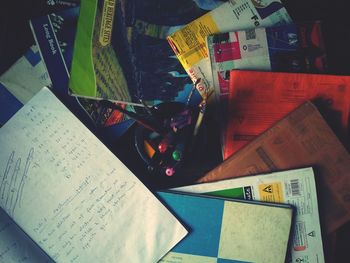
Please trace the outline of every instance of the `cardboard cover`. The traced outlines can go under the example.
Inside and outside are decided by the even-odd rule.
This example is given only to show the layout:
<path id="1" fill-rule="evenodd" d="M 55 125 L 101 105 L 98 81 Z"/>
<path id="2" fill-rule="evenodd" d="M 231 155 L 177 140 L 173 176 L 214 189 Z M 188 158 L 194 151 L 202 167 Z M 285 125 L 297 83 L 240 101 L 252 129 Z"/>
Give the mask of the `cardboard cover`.
<path id="1" fill-rule="evenodd" d="M 207 182 L 267 172 L 311 166 L 315 169 L 316 182 L 318 186 L 318 199 L 320 203 L 320 210 L 321 222 L 327 232 L 332 232 L 348 221 L 350 217 L 350 155 L 340 142 L 316 108 L 312 103 L 307 102 L 301 106 L 238 152 L 230 157 L 217 167 L 198 180 L 198 182 Z"/>

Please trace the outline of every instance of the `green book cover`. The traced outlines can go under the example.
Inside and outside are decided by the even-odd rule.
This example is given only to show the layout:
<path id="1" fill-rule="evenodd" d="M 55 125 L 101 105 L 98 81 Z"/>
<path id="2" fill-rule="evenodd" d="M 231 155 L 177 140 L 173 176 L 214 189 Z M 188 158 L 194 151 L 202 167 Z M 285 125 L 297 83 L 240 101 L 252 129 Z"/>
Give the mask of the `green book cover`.
<path id="1" fill-rule="evenodd" d="M 208 12 L 223 2 L 219 0 L 211 0 L 210 4 L 203 0 L 186 0 L 168 1 L 150 0 L 146 1 L 140 0 L 127 1 L 123 0 L 83 0 L 81 5 L 73 53 L 73 59 L 70 74 L 69 90 L 70 94 L 75 96 L 99 99 L 107 99 L 113 101 L 141 105 L 140 98 L 150 106 L 162 102 L 171 101 L 186 102 L 194 84 L 176 57 L 167 41 L 166 37 L 186 24 Z M 194 97 L 199 104 L 200 95 L 194 92 Z"/>
<path id="2" fill-rule="evenodd" d="M 91 98 L 106 99 L 114 101 L 127 102 L 137 102 L 137 95 L 132 88 L 136 87 L 130 47 L 127 38 L 127 32 L 123 15 L 121 1 L 115 0 L 87 0 L 82 1 L 78 23 L 77 33 L 74 45 L 74 50 L 69 87 L 71 95 Z"/>

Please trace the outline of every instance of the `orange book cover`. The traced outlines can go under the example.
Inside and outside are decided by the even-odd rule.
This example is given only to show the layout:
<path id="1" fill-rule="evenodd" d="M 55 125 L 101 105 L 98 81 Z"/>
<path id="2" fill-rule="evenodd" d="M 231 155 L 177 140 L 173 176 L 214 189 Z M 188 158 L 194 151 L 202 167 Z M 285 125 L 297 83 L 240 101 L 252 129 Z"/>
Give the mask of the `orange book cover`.
<path id="1" fill-rule="evenodd" d="M 229 94 L 227 123 L 224 130 L 223 138 L 223 148 L 224 160 L 236 152 L 249 142 L 306 101 L 311 100 L 316 103 L 323 104 L 336 112 L 342 132 L 346 132 L 348 125 L 350 102 L 350 77 L 346 76 L 325 75 L 317 74 L 295 73 L 244 71 L 235 70 L 230 72 L 230 77 Z"/>
<path id="2" fill-rule="evenodd" d="M 199 183 L 209 182 L 238 177 L 243 176 L 260 174 L 275 171 L 299 168 L 312 166 L 314 169 L 317 188 L 321 223 L 324 228 L 328 233 L 332 232 L 350 220 L 350 155 L 335 135 L 315 106 L 311 103 L 307 102 L 295 110 L 239 151 L 231 156 L 221 164 L 209 172 L 197 181 Z M 308 207 L 304 212 L 312 208 Z"/>

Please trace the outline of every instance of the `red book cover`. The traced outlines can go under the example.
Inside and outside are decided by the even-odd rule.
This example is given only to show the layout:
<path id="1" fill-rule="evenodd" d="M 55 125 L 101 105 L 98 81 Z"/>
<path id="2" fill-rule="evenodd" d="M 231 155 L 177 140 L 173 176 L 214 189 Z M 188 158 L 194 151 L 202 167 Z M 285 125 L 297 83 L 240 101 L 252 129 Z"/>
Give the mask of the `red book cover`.
<path id="1" fill-rule="evenodd" d="M 343 131 L 347 131 L 350 105 L 350 77 L 346 76 L 325 75 L 317 74 L 295 73 L 262 72 L 250 71 L 230 71 L 229 100 L 227 124 L 224 133 L 224 140 L 223 144 L 224 160 L 236 152 L 252 140 L 306 101 L 309 100 L 321 102 L 336 112 Z"/>

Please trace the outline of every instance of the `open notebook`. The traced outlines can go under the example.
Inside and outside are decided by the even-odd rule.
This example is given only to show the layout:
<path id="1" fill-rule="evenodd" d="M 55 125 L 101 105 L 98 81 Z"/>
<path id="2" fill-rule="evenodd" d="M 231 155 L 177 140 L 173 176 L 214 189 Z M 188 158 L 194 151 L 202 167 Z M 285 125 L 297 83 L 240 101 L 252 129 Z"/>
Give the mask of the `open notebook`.
<path id="1" fill-rule="evenodd" d="M 178 221 L 126 167 L 53 95 L 49 89 L 44 88 L 34 97 L 0 129 L 0 183 L 0 206 L 30 238 L 23 239 L 21 231 L 13 230 L 17 226 L 7 218 L 0 217 L 0 262 L 37 262 L 41 257 L 45 263 L 46 253 L 53 261 L 61 262 L 156 262 L 186 235 L 187 231 Z M 31 258 L 27 248 L 34 243 L 44 251 Z M 13 235 L 17 231 L 19 236 Z"/>

